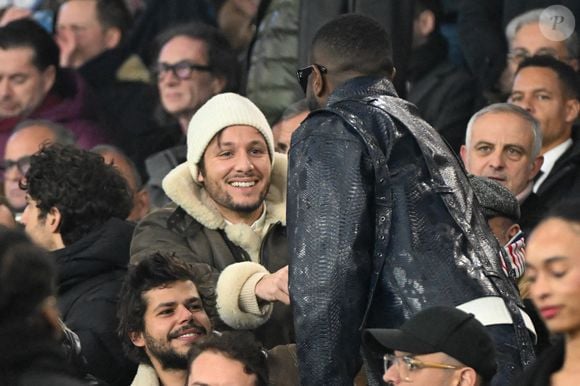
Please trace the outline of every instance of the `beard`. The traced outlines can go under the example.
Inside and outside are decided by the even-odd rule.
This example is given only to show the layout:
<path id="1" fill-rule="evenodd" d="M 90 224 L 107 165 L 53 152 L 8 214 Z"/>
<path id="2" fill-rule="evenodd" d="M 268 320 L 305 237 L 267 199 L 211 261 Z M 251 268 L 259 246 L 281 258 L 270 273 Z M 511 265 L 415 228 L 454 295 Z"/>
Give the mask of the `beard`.
<path id="1" fill-rule="evenodd" d="M 147 333 L 147 331 L 144 332 L 144 337 L 147 349 L 150 355 L 158 360 L 164 370 L 174 369 L 175 370 L 187 370 L 187 353 L 182 354 L 174 350 L 169 343 L 172 339 L 177 337 L 184 330 L 192 328 L 197 328 L 206 336 L 208 333 L 207 329 L 200 324 L 193 322 L 168 335 L 165 342 L 160 341 Z"/>
<path id="2" fill-rule="evenodd" d="M 147 348 L 151 356 L 156 358 L 165 370 L 170 369 L 184 370 L 187 369 L 187 354 L 181 354 L 172 349 L 169 345 L 160 342 L 146 333 L 144 335 Z"/>
<path id="3" fill-rule="evenodd" d="M 238 212 L 246 214 L 251 214 L 262 206 L 268 193 L 270 184 L 269 178 L 263 191 L 260 192 L 256 200 L 252 202 L 238 202 L 216 182 L 208 180 L 205 181 L 204 187 L 208 195 L 213 201 L 219 205 L 232 211 Z"/>

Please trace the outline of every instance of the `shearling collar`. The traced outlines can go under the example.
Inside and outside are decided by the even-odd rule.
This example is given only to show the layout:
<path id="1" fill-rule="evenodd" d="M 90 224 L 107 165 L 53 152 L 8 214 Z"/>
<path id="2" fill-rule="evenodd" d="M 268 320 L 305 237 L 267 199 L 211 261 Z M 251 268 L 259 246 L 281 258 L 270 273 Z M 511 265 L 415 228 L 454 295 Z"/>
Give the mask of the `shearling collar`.
<path id="1" fill-rule="evenodd" d="M 186 162 L 172 170 L 163 180 L 162 186 L 165 192 L 170 199 L 185 210 L 186 212 L 202 225 L 210 229 L 224 229 L 238 226 L 239 224 L 227 225 L 224 219 L 214 206 L 210 204 L 209 198 L 205 190 L 202 186 L 194 182 Z M 287 158 L 285 154 L 275 153 L 275 161 L 272 169 L 270 189 L 266 197 L 266 225 L 280 222 L 286 226 L 286 198 L 287 176 Z"/>

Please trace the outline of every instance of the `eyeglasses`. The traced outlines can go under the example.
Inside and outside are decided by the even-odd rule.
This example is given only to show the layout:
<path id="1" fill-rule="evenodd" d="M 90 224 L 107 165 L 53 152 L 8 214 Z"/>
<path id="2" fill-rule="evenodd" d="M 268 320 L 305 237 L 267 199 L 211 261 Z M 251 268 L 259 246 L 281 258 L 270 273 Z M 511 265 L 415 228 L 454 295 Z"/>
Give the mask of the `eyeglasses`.
<path id="1" fill-rule="evenodd" d="M 386 354 L 383 358 L 384 370 L 385 374 L 393 365 L 397 366 L 401 380 L 407 382 L 412 382 L 411 376 L 413 372 L 424 368 L 447 369 L 453 369 L 453 370 L 462 368 L 462 367 L 440 363 L 426 362 L 416 359 L 411 355 L 401 355 L 397 356 L 393 354 Z"/>
<path id="2" fill-rule="evenodd" d="M 303 90 L 304 93 L 306 93 L 308 81 L 308 79 L 315 67 L 322 73 L 326 73 L 328 72 L 327 68 L 321 65 L 317 64 L 313 64 L 306 67 L 297 70 L 297 78 L 300 85 Z"/>
<path id="3" fill-rule="evenodd" d="M 0 162 L 0 180 L 4 180 L 5 175 L 8 171 L 14 167 L 16 167 L 18 171 L 21 175 L 25 175 L 28 170 L 29 170 L 30 166 L 30 162 L 31 156 L 24 156 L 15 161 L 11 160 L 5 160 Z"/>
<path id="4" fill-rule="evenodd" d="M 186 80 L 190 78 L 193 71 L 201 71 L 210 72 L 212 68 L 210 66 L 204 65 L 195 64 L 188 61 L 181 61 L 175 64 L 158 63 L 156 67 L 153 71 L 158 80 L 163 79 L 168 72 L 172 72 L 174 76 L 181 80 Z"/>
<path id="5" fill-rule="evenodd" d="M 543 48 L 534 53 L 531 53 L 524 49 L 517 49 L 509 52 L 507 56 L 509 60 L 513 62 L 518 65 L 522 63 L 525 60 L 533 56 L 550 56 L 558 60 L 564 61 L 569 59 L 569 57 L 560 57 L 554 50 L 547 48 Z"/>

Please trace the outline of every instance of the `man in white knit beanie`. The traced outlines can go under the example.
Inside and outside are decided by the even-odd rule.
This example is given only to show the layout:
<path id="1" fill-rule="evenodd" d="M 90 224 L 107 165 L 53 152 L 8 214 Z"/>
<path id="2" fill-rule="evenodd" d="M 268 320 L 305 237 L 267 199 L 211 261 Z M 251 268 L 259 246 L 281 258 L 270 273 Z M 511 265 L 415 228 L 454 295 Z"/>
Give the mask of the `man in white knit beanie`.
<path id="1" fill-rule="evenodd" d="M 254 329 L 258 339 L 267 347 L 294 342 L 294 334 L 288 294 L 288 258 L 286 232 L 286 193 L 287 161 L 285 155 L 274 152 L 274 142 L 270 126 L 262 113 L 249 99 L 233 93 L 215 95 L 195 113 L 190 122 L 187 135 L 187 161 L 173 169 L 163 181 L 164 191 L 173 203 L 150 214 L 137 226 L 131 248 L 131 260 L 134 264 L 154 252 L 168 252 L 186 260 L 210 268 L 216 283 L 217 307 L 221 319 L 229 326 L 238 329 Z"/>

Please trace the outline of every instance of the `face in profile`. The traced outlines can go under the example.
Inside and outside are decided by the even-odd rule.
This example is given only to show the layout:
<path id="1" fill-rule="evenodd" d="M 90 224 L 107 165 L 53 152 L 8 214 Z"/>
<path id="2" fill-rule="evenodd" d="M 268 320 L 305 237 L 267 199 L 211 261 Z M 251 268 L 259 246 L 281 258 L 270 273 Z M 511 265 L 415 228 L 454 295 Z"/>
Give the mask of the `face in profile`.
<path id="1" fill-rule="evenodd" d="M 244 369 L 244 365 L 239 361 L 229 358 L 218 352 L 210 351 L 205 351 L 196 357 L 191 364 L 190 373 L 187 386 L 219 386 L 223 385 L 232 386 L 257 386 L 257 378 L 255 374 L 248 374 Z"/>
<path id="2" fill-rule="evenodd" d="M 539 224 L 532 233 L 527 245 L 526 254 L 527 265 L 526 274 L 529 278 L 531 283 L 530 288 L 531 297 L 549 329 L 553 332 L 570 334 L 580 332 L 580 223 L 575 223 L 556 218 L 551 218 Z"/>

